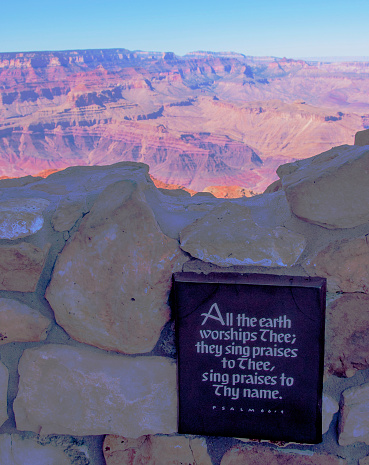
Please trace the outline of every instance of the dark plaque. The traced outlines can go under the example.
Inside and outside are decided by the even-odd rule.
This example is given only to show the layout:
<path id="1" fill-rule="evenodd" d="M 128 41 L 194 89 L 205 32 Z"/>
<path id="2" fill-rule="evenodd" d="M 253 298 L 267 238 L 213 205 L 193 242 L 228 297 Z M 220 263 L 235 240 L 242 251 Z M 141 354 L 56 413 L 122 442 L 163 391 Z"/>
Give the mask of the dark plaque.
<path id="1" fill-rule="evenodd" d="M 174 278 L 174 290 L 178 352 L 179 408 L 179 433 L 240 437 L 306 443 L 317 443 L 322 441 L 322 414 L 321 416 L 326 282 L 323 278 L 292 277 L 269 275 L 229 273 L 213 273 L 206 275 L 191 273 L 175 273 Z"/>

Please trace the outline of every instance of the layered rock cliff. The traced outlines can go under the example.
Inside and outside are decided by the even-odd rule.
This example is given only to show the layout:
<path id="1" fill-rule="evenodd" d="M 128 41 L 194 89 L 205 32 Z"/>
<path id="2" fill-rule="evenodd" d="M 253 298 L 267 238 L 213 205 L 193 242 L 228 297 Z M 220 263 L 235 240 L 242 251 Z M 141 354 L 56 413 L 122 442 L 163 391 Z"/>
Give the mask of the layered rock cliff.
<path id="1" fill-rule="evenodd" d="M 171 53 L 133 52 L 123 49 L 82 51 L 9 53 L 0 53 L 0 176 L 35 174 L 44 169 L 59 169 L 75 165 L 103 165 L 124 160 L 149 163 L 151 173 L 161 181 L 199 190 L 212 185 L 237 185 L 260 192 L 275 179 L 275 169 L 284 162 L 307 157 L 340 144 L 352 143 L 355 132 L 366 127 L 369 120 L 368 63 L 312 63 L 285 59 L 248 57 L 240 54 L 196 52 L 181 58 Z"/>

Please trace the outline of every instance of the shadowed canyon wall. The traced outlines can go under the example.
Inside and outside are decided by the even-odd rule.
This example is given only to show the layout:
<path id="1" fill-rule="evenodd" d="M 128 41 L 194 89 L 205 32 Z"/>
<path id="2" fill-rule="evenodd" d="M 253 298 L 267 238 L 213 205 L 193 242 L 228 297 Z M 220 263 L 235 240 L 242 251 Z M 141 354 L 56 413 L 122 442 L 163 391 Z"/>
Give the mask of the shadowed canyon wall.
<path id="1" fill-rule="evenodd" d="M 44 179 L 29 177 L 0 180 L 0 464 L 95 465 L 161 464 L 234 465 L 243 464 L 364 465 L 369 463 L 369 247 L 369 145 L 343 145 L 314 157 L 281 166 L 278 171 L 280 179 L 262 195 L 225 201 L 204 193 L 192 196 L 181 190 L 165 190 L 154 187 L 145 164 L 125 162 L 103 167 L 74 167 L 55 173 Z M 235 438 L 202 437 L 177 434 L 177 392 L 174 323 L 168 303 L 172 274 L 177 271 L 212 272 L 221 271 L 326 277 L 328 285 L 325 354 L 323 413 L 323 443 L 316 445 L 272 443 Z"/>

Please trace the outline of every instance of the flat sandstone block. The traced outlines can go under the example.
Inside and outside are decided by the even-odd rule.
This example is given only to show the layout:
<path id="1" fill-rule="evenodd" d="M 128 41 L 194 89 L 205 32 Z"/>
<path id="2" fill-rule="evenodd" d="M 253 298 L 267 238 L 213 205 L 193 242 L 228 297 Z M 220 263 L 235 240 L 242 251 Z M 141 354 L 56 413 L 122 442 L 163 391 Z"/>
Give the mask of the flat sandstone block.
<path id="1" fill-rule="evenodd" d="M 313 453 L 309 455 L 301 453 L 289 453 L 261 446 L 249 448 L 237 446 L 229 450 L 223 457 L 220 465 L 287 465 L 343 465 L 347 464 L 346 460 L 337 457 L 332 455 Z"/>
<path id="2" fill-rule="evenodd" d="M 144 198 L 136 183 L 129 181 L 120 181 L 107 187 L 98 198 L 91 210 L 83 219 L 77 232 L 63 250 L 56 263 L 51 282 L 45 295 L 55 313 L 56 321 L 76 340 L 107 350 L 112 350 L 124 353 L 143 353 L 151 351 L 159 339 L 161 330 L 170 317 L 170 310 L 167 303 L 170 290 L 172 273 L 181 269 L 182 263 L 187 259 L 180 249 L 177 241 L 167 237 L 161 231 L 150 208 Z"/>
<path id="3" fill-rule="evenodd" d="M 103 448 L 106 465 L 175 465 L 179 464 L 184 465 L 213 465 L 208 454 L 205 438 L 188 437 L 183 435 L 179 436 L 151 435 L 143 436 L 135 439 L 112 435 L 108 435 L 105 439 Z M 134 462 L 131 461 L 134 456 Z"/>
<path id="4" fill-rule="evenodd" d="M 277 171 L 282 180 L 282 185 L 293 213 L 303 220 L 314 223 L 329 229 L 340 228 L 351 228 L 369 222 L 369 202 L 365 199 L 369 199 L 369 147 L 364 147 L 343 145 L 313 157 L 280 166 Z"/>
<path id="5" fill-rule="evenodd" d="M 69 231 L 74 225 L 79 218 L 83 216 L 83 214 L 87 212 L 86 200 L 84 196 L 74 195 L 76 196 L 71 195 L 61 201 L 56 210 L 52 218 L 51 223 L 55 231 Z"/>
<path id="6" fill-rule="evenodd" d="M 326 323 L 325 363 L 327 372 L 334 375 L 352 377 L 357 371 L 369 368 L 369 342 L 368 338 L 369 328 L 369 295 L 361 293 L 347 293 L 330 303 L 327 309 Z"/>
<path id="7" fill-rule="evenodd" d="M 0 246 L 0 290 L 16 291 L 23 292 L 34 292 L 44 267 L 47 255 L 51 244 L 46 244 L 43 249 L 29 243 L 23 242 L 18 244 L 10 246 L 6 245 Z"/>
<path id="8" fill-rule="evenodd" d="M 353 239 L 346 239 L 332 242 L 326 247 L 304 262 L 302 265 L 306 272 L 311 276 L 327 277 L 327 287 L 329 292 L 358 292 L 369 293 L 369 252 L 368 237 L 364 236 Z"/>
<path id="9" fill-rule="evenodd" d="M 134 438 L 145 434 L 174 433 L 177 429 L 176 365 L 170 358 L 152 356 L 130 357 L 100 353 L 90 349 L 51 344 L 36 348 L 25 350 L 20 360 L 18 369 L 20 377 L 18 394 L 14 402 L 14 410 L 17 429 L 31 431 L 41 434 L 65 434 L 81 436 L 88 435 L 116 434 Z"/>
<path id="10" fill-rule="evenodd" d="M 83 447 L 79 448 L 78 445 L 73 444 L 75 438 L 70 438 L 68 443 L 68 438 L 62 439 L 59 444 L 52 444 L 54 437 L 49 440 L 40 441 L 37 437 L 24 437 L 18 434 L 2 434 L 0 437 L 0 465 L 68 465 L 87 464 L 89 463 L 85 453 L 83 451 Z"/>
<path id="11" fill-rule="evenodd" d="M 286 267 L 295 264 L 307 244 L 303 235 L 290 231 L 284 227 L 278 226 L 274 228 L 260 227 L 252 218 L 249 208 L 228 202 L 224 202 L 200 219 L 191 224 L 181 231 L 180 238 L 181 248 L 196 258 L 224 267 L 236 265 L 256 265 L 269 267 L 276 266 Z"/>
<path id="12" fill-rule="evenodd" d="M 340 416 L 338 432 L 339 432 L 339 444 L 342 446 L 353 444 L 357 442 L 364 442 L 369 445 L 369 382 L 360 386 L 353 387 L 345 390 L 342 394 Z"/>
<path id="13" fill-rule="evenodd" d="M 37 311 L 22 303 L 12 299 L 0 298 L 0 345 L 6 344 L 12 342 L 37 342 L 46 339 L 47 335 L 47 331 L 52 322 L 52 321 L 42 315 Z"/>

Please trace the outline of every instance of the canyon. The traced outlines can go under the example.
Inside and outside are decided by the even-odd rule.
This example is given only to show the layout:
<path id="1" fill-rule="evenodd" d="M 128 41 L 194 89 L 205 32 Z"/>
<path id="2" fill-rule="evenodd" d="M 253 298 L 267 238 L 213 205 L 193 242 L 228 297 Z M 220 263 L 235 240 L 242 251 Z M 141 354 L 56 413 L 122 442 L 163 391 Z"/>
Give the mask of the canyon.
<path id="1" fill-rule="evenodd" d="M 181 57 L 171 53 L 131 51 L 123 49 L 48 52 L 0 53 L 0 177 L 19 177 L 60 170 L 70 166 L 108 165 L 123 161 L 143 162 L 150 166 L 150 173 L 159 183 L 183 186 L 192 191 L 224 192 L 220 186 L 229 186 L 243 195 L 262 192 L 278 177 L 275 172 L 279 165 L 313 156 L 337 146 L 354 143 L 355 132 L 369 128 L 369 62 L 318 62 L 269 57 L 253 57 L 235 53 L 193 52 Z"/>

